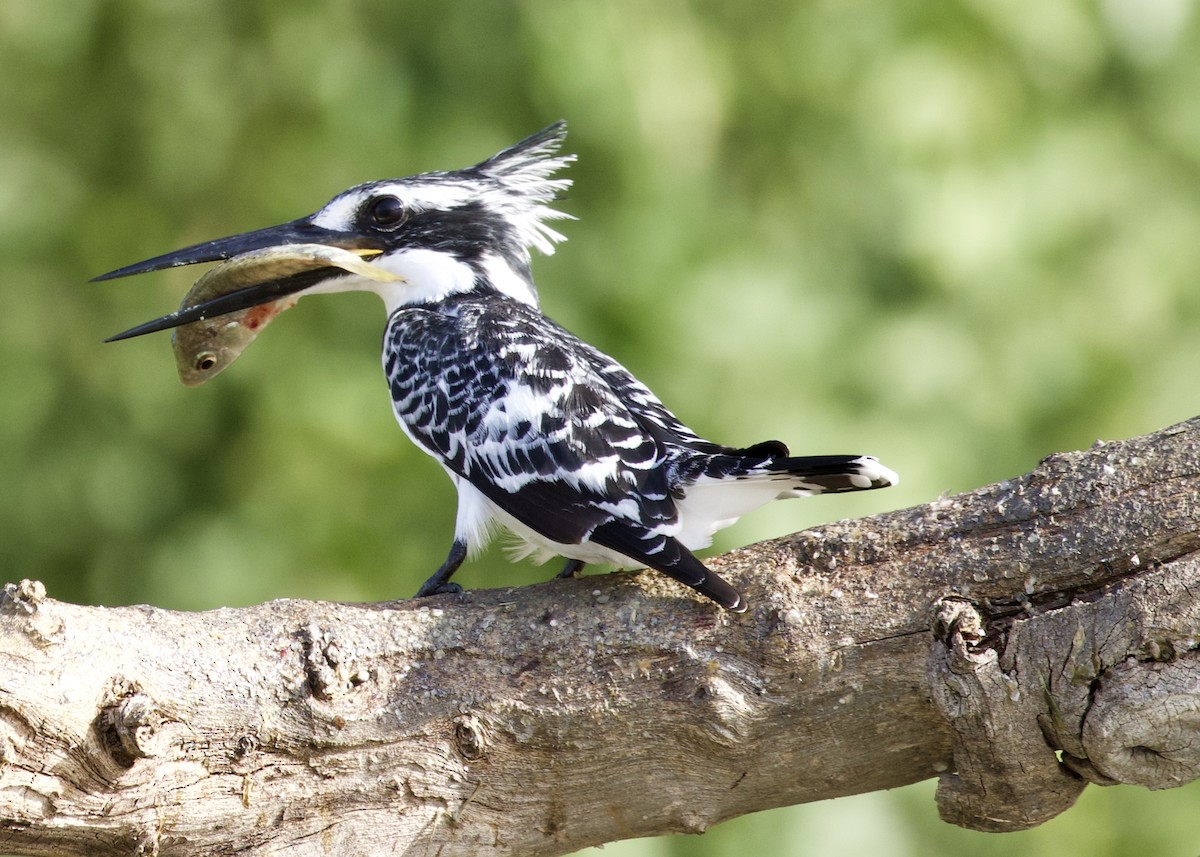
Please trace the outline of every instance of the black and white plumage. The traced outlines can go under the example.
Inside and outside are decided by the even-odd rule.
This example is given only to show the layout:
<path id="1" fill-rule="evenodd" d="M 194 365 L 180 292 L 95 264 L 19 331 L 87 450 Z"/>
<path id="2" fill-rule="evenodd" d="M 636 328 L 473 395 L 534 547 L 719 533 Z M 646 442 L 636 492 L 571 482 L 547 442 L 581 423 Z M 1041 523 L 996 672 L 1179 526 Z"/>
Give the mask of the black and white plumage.
<path id="1" fill-rule="evenodd" d="M 447 559 L 417 595 L 443 591 L 463 558 L 485 545 L 498 525 L 518 536 L 521 556 L 569 558 L 564 575 L 591 563 L 654 567 L 733 611 L 746 609 L 738 592 L 691 553 L 710 544 L 714 533 L 771 499 L 884 487 L 897 483 L 897 476 L 872 457 L 849 455 L 792 457 L 778 440 L 735 449 L 703 440 L 674 417 L 653 393 L 616 362 L 541 314 L 530 269 L 529 248 L 550 252 L 561 237 L 546 222 L 563 216 L 548 205 L 570 182 L 551 176 L 573 158 L 555 154 L 566 132 L 560 122 L 472 168 L 361 185 L 344 192 L 313 215 L 285 225 L 203 244 L 113 272 L 101 279 L 176 265 L 223 258 L 278 243 L 315 242 L 382 251 L 370 261 L 401 277 L 396 283 L 382 283 L 336 269 L 260 284 L 142 326 L 116 338 L 148 332 L 295 294 L 361 290 L 379 292 L 389 312 L 382 357 L 395 415 L 408 436 L 441 464 L 457 487 L 458 501 L 454 543 Z"/>

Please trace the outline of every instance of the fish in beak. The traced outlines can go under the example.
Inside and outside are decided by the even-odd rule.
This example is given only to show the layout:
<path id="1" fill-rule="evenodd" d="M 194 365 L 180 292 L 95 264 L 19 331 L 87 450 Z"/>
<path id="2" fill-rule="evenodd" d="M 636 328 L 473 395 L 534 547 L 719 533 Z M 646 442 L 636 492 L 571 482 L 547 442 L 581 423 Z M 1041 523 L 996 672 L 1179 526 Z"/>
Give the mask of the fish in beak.
<path id="1" fill-rule="evenodd" d="M 181 381 L 188 386 L 202 384 L 232 364 L 270 321 L 295 304 L 301 293 L 327 279 L 348 272 L 379 282 L 396 282 L 401 278 L 364 260 L 382 251 L 362 244 L 370 243 L 350 234 L 321 229 L 304 220 L 200 244 L 134 264 L 95 278 L 99 281 L 185 265 L 224 260 L 197 280 L 176 311 L 108 338 L 109 343 L 174 327 L 173 346 Z"/>
<path id="2" fill-rule="evenodd" d="M 395 282 L 402 278 L 365 261 L 364 257 L 377 255 L 381 251 L 370 249 L 347 250 L 318 244 L 290 244 L 248 252 L 225 261 L 205 273 L 186 295 L 178 311 L 113 339 L 126 338 L 151 330 L 175 326 L 172 344 L 181 382 L 188 386 L 196 386 L 209 380 L 232 364 L 266 326 L 281 313 L 296 304 L 300 295 L 294 292 L 279 298 L 249 305 L 226 313 L 209 315 L 176 326 L 176 320 L 204 307 L 211 308 L 228 295 L 276 289 L 279 282 L 292 282 L 304 274 L 329 269 L 338 269 L 379 282 Z"/>
<path id="3" fill-rule="evenodd" d="M 93 283 L 180 266 L 230 259 L 274 248 L 286 253 L 288 248 L 309 248 L 295 252 L 298 259 L 318 260 L 311 248 L 318 247 L 328 250 L 356 251 L 365 250 L 382 251 L 383 247 L 369 236 L 323 228 L 314 224 L 309 217 L 288 223 L 201 243 L 117 269 L 94 278 Z M 292 273 L 283 273 L 287 268 L 280 256 L 266 256 L 248 264 L 244 270 L 230 279 L 228 288 L 218 292 L 211 286 L 207 297 L 170 314 L 110 337 L 107 341 L 116 341 L 171 328 L 272 302 L 312 287 L 324 279 L 340 274 L 340 265 L 328 262 L 310 265 Z M 251 282 L 249 272 L 256 270 L 255 279 Z M 354 259 L 362 264 L 361 253 Z"/>

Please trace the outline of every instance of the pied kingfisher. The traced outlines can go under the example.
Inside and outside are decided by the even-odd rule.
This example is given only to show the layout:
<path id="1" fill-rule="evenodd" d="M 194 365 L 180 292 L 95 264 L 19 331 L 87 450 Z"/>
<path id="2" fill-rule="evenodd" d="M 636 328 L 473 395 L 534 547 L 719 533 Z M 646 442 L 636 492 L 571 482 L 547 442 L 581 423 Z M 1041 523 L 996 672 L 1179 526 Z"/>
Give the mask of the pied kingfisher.
<path id="1" fill-rule="evenodd" d="M 518 557 L 568 558 L 561 576 L 573 576 L 588 562 L 655 568 L 735 612 L 747 609 L 739 593 L 691 553 L 710 544 L 714 533 L 771 499 L 879 488 L 897 484 L 897 476 L 871 456 L 846 455 L 792 457 L 779 440 L 737 449 L 704 440 L 679 421 L 648 388 L 617 362 L 542 315 L 530 268 L 530 248 L 549 254 L 563 237 L 548 222 L 568 216 L 548 206 L 571 182 L 553 175 L 575 159 L 558 153 L 567 129 L 561 121 L 470 168 L 360 184 L 338 195 L 315 213 L 286 224 L 210 241 L 109 272 L 97 280 L 222 259 L 269 247 L 298 243 L 377 251 L 368 261 L 397 276 L 389 283 L 330 267 L 249 285 L 120 334 L 114 340 L 181 325 L 291 296 L 365 289 L 382 296 L 388 317 L 383 343 L 383 364 L 396 418 L 410 439 L 441 464 L 458 490 L 454 542 L 444 563 L 419 590 L 418 597 L 458 589 L 449 579 L 467 556 L 481 550 L 498 524 L 520 539 Z"/>

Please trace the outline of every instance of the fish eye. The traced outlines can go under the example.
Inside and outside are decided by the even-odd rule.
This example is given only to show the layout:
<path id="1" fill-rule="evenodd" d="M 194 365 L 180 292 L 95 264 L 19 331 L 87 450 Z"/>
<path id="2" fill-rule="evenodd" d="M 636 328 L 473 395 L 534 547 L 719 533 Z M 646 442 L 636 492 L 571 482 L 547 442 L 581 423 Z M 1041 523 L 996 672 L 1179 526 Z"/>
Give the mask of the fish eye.
<path id="1" fill-rule="evenodd" d="M 214 368 L 217 364 L 217 355 L 211 352 L 203 352 L 197 356 L 194 366 L 197 371 L 208 371 Z"/>
<path id="2" fill-rule="evenodd" d="M 394 229 L 404 222 L 406 214 L 403 202 L 395 196 L 388 195 L 377 198 L 367 205 L 366 214 L 370 225 L 378 228 L 389 229 Z"/>

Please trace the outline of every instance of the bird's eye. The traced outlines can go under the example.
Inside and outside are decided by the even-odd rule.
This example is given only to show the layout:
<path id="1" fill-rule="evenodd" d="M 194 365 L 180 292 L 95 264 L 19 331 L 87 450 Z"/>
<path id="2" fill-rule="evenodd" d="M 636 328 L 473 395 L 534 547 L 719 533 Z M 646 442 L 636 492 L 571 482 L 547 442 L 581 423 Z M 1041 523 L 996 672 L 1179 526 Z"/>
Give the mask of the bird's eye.
<path id="1" fill-rule="evenodd" d="M 370 225 L 386 229 L 394 229 L 404 221 L 406 213 L 402 201 L 394 196 L 383 196 L 376 199 L 369 204 L 366 212 Z"/>

